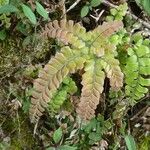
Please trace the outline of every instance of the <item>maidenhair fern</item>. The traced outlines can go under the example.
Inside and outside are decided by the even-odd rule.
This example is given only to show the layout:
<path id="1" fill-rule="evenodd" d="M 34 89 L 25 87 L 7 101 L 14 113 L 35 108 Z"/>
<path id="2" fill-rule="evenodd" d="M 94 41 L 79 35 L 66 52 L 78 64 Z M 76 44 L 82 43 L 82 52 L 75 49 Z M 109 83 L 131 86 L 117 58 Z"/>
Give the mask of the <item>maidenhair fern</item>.
<path id="1" fill-rule="evenodd" d="M 150 79 L 148 79 L 148 75 L 150 75 L 150 40 L 143 40 L 142 37 L 138 38 L 136 37 L 134 41 L 133 41 L 135 44 L 129 48 L 127 49 L 128 57 L 126 61 L 126 65 L 124 70 L 125 76 L 125 82 L 126 84 L 125 89 L 125 93 L 128 98 L 129 96 L 129 101 L 130 101 L 132 105 L 135 101 L 136 100 L 138 100 L 143 97 L 144 97 L 147 92 L 148 92 L 148 88 L 146 87 L 150 86 Z"/>
<path id="2" fill-rule="evenodd" d="M 32 93 L 31 106 L 30 111 L 31 121 L 36 122 L 42 114 L 46 107 L 50 107 L 53 112 L 57 111 L 66 99 L 67 97 L 67 93 L 71 93 L 64 87 L 59 88 L 65 81 L 64 79 L 73 73 L 80 69 L 84 70 L 82 76 L 82 88 L 80 101 L 76 110 L 77 114 L 84 120 L 89 120 L 95 116 L 95 110 L 97 106 L 101 100 L 101 95 L 103 91 L 104 81 L 107 76 L 110 82 L 111 89 L 115 91 L 120 90 L 123 85 L 123 79 L 125 76 L 125 93 L 123 98 L 128 103 L 133 104 L 137 100 L 145 96 L 148 91 L 148 86 L 150 86 L 150 79 L 148 79 L 148 75 L 150 75 L 150 40 L 143 40 L 141 36 L 139 37 L 137 36 L 131 37 L 127 34 L 125 30 L 120 31 L 118 30 L 124 25 L 119 21 L 109 22 L 99 26 L 92 31 L 86 32 L 86 29 L 78 23 L 74 25 L 73 21 L 69 21 L 61 20 L 60 23 L 56 20 L 49 23 L 42 31 L 41 35 L 45 38 L 55 38 L 63 42 L 64 46 L 49 62 L 49 63 L 45 65 L 44 69 L 40 71 L 39 78 L 35 80 L 34 85 L 34 92 Z M 112 34 L 116 31 L 119 31 L 117 34 Z M 66 86 L 71 86 L 70 83 Z M 130 39 L 134 39 L 133 41 Z"/>
<path id="3" fill-rule="evenodd" d="M 60 23 L 56 20 L 49 23 L 42 31 L 41 35 L 46 38 L 56 38 L 65 44 L 66 46 L 63 47 L 60 52 L 55 55 L 44 68 L 39 74 L 39 78 L 35 80 L 34 85 L 34 91 L 32 95 L 30 113 L 31 121 L 36 122 L 42 114 L 45 109 L 53 98 L 54 93 L 56 92 L 63 81 L 70 73 L 75 73 L 79 69 L 84 69 L 84 72 L 82 76 L 82 83 L 83 87 L 82 89 L 81 98 L 76 111 L 81 118 L 85 120 L 89 120 L 94 117 L 95 110 L 101 99 L 101 94 L 103 91 L 104 80 L 106 76 L 110 79 L 110 84 L 113 90 L 117 90 L 121 88 L 123 84 L 123 74 L 119 66 L 119 60 L 115 59 L 116 55 L 116 45 L 112 43 L 108 40 L 109 38 L 114 32 L 119 30 L 124 25 L 119 21 L 109 22 L 99 26 L 92 31 L 86 32 L 86 29 L 78 23 L 74 25 L 73 21 L 69 21 L 61 20 Z"/>

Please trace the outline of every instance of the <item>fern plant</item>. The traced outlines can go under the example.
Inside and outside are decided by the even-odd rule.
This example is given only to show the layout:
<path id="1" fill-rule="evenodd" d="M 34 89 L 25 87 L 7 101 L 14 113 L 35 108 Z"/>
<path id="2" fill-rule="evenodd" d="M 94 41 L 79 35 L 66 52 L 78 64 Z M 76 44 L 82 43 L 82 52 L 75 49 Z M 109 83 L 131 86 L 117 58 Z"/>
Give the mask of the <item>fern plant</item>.
<path id="1" fill-rule="evenodd" d="M 74 24 L 71 20 L 67 22 L 65 20 L 61 20 L 60 23 L 56 20 L 46 25 L 42 31 L 41 36 L 47 38 L 56 38 L 64 43 L 64 47 L 62 47 L 61 51 L 56 54 L 54 58 L 53 58 L 45 65 L 44 69 L 40 71 L 38 78 L 34 83 L 34 91 L 32 95 L 30 113 L 31 121 L 36 122 L 42 114 L 48 104 L 52 99 L 54 94 L 57 90 L 62 82 L 69 74 L 74 73 L 79 69 L 84 69 L 84 72 L 82 76 L 82 85 L 83 85 L 80 102 L 76 110 L 79 116 L 84 120 L 89 120 L 94 117 L 96 107 L 99 104 L 103 90 L 104 81 L 105 77 L 109 78 L 112 89 L 116 90 L 120 89 L 123 85 L 123 74 L 120 69 L 119 62 L 116 58 L 116 45 L 109 41 L 109 37 L 116 31 L 123 27 L 123 23 L 119 21 L 109 22 L 99 26 L 92 31 L 86 32 L 86 29 L 78 23 Z"/>
<path id="2" fill-rule="evenodd" d="M 150 40 L 146 39 L 145 40 L 138 34 L 133 36 L 133 40 L 130 42 L 134 43 L 134 44 L 130 46 L 127 50 L 128 57 L 127 57 L 124 69 L 125 79 L 126 86 L 125 87 L 125 93 L 126 95 L 129 99 L 130 104 L 132 104 L 133 105 L 136 101 L 145 96 L 146 93 L 148 93 L 148 88 L 146 87 L 150 86 L 150 80 L 148 77 L 150 74 Z"/>

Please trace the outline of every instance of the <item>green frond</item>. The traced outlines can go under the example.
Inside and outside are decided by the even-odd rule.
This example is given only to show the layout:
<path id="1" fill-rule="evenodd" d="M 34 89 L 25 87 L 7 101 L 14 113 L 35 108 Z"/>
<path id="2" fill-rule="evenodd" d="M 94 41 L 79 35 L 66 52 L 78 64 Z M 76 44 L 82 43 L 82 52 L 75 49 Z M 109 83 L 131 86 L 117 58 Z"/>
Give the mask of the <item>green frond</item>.
<path id="1" fill-rule="evenodd" d="M 125 81 L 126 85 L 125 90 L 126 95 L 130 98 L 131 102 L 131 104 L 136 100 L 138 100 L 143 97 L 144 97 L 147 92 L 148 92 L 148 88 L 145 86 L 150 86 L 150 79 L 148 78 L 147 78 L 150 73 L 150 47 L 149 47 L 145 45 L 141 43 L 143 42 L 137 42 L 137 44 L 131 48 L 129 48 L 127 49 L 128 55 L 127 62 L 124 70 L 125 76 Z"/>
<path id="2" fill-rule="evenodd" d="M 53 114 L 57 113 L 60 108 L 64 102 L 67 98 L 67 91 L 63 89 L 59 90 L 61 91 L 56 92 L 56 93 L 53 97 L 49 103 L 49 106 L 48 107 L 51 114 Z"/>
<path id="3" fill-rule="evenodd" d="M 51 99 L 53 94 L 59 87 L 63 80 L 69 73 L 73 73 L 78 69 L 82 69 L 85 61 L 85 59 L 82 55 L 81 57 L 81 53 L 77 51 L 74 51 L 68 47 L 63 47 L 65 48 L 62 48 L 61 52 L 56 54 L 56 56 L 50 60 L 50 61 L 39 74 L 39 78 L 35 80 L 34 85 L 34 91 L 32 95 L 31 103 L 32 103 L 30 110 L 30 115 L 31 119 L 33 122 L 39 119 L 39 118 L 44 110 L 44 108 L 48 106 L 48 104 L 47 104 Z"/>
<path id="4" fill-rule="evenodd" d="M 103 87 L 105 76 L 103 70 L 102 72 L 101 60 L 99 59 L 95 59 L 97 60 L 90 60 L 86 63 L 85 68 L 85 72 L 82 77 L 82 85 L 83 85 L 81 97 L 80 102 L 77 109 L 77 114 L 78 112 L 79 116 L 85 120 L 89 120 L 94 117 L 95 110 L 97 105 L 98 105 L 100 100 L 100 96 L 103 91 Z"/>
<path id="5" fill-rule="evenodd" d="M 51 114 L 54 114 L 58 112 L 60 108 L 67 99 L 68 98 L 68 94 L 72 95 L 73 94 L 77 91 L 77 88 L 75 83 L 70 77 L 66 77 L 65 80 L 64 78 L 61 86 L 56 93 L 54 93 L 52 98 L 48 105 L 49 110 Z"/>

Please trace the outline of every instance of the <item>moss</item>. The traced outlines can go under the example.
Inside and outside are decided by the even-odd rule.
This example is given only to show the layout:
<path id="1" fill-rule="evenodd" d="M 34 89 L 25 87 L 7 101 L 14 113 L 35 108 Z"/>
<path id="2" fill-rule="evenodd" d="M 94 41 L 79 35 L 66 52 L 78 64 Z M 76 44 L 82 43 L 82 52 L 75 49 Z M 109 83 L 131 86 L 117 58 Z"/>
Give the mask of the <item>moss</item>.
<path id="1" fill-rule="evenodd" d="M 11 118 L 9 117 L 4 123 L 2 127 L 3 130 L 8 137 L 10 137 L 11 141 L 10 140 L 10 145 L 9 149 L 14 150 L 28 149 L 29 150 L 35 148 L 33 149 L 37 149 L 37 140 L 33 135 L 33 129 L 27 117 L 21 112 L 20 112 L 18 117 L 14 116 L 16 117 Z"/>
<path id="2" fill-rule="evenodd" d="M 150 136 L 143 136 L 140 141 L 138 145 L 138 149 L 141 150 L 149 150 L 150 144 Z"/>
<path id="3" fill-rule="evenodd" d="M 50 59 L 46 57 L 49 52 L 49 58 L 51 54 L 49 44 L 47 41 L 41 41 L 35 44 L 30 41 L 29 45 L 26 45 L 26 47 L 23 47 L 22 44 L 24 40 L 23 38 L 18 36 L 17 39 L 15 36 L 14 38 L 10 36 L 9 38 L 8 38 L 4 41 L 0 43 L 0 83 L 1 81 L 0 90 L 0 112 L 2 112 L 0 115 L 0 125 L 5 135 L 5 136 L 10 138 L 10 144 L 8 140 L 9 147 L 8 150 L 17 150 L 28 149 L 26 150 L 34 149 L 34 150 L 38 149 L 39 141 L 37 137 L 36 139 L 33 135 L 33 128 L 30 123 L 28 115 L 23 113 L 23 108 L 18 111 L 18 115 L 17 116 L 17 111 L 13 110 L 12 109 L 13 106 L 9 106 L 7 105 L 5 100 L 7 99 L 7 103 L 9 103 L 9 100 L 18 99 L 16 100 L 24 101 L 25 92 L 24 90 L 31 85 L 32 78 L 35 78 L 40 67 L 39 61 L 39 59 L 42 63 Z M 2 137 L 0 143 L 0 145 L 3 140 L 3 138 Z M 27 79 L 27 84 L 25 81 L 26 77 Z M 39 65 L 34 65 L 38 62 Z"/>
<path id="4" fill-rule="evenodd" d="M 49 44 L 47 41 L 43 41 L 36 43 L 38 42 L 31 44 L 33 43 L 29 43 L 29 45 L 24 48 L 23 48 L 22 44 L 24 40 L 25 39 L 18 38 L 17 40 L 12 38 L 9 38 L 1 43 L 0 44 L 0 77 L 8 76 L 8 77 L 13 73 L 19 70 L 19 71 L 25 68 L 25 67 L 38 60 L 39 62 L 39 59 L 43 61 L 41 62 L 45 61 L 46 56 L 49 51 L 50 51 Z M 34 45 L 35 44 L 37 45 Z"/>

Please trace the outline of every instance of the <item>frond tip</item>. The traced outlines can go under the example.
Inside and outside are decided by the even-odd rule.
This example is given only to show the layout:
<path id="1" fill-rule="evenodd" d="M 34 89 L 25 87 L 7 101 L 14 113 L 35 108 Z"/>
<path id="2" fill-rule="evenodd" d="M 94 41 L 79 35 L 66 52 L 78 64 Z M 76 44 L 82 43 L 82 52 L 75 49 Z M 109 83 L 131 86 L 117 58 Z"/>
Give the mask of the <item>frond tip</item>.
<path id="1" fill-rule="evenodd" d="M 82 83 L 83 87 L 82 90 L 81 99 L 77 109 L 77 114 L 78 112 L 79 116 L 85 120 L 89 120 L 94 117 L 95 111 L 96 108 L 99 103 L 100 99 L 100 96 L 103 91 L 103 86 L 105 77 L 104 73 L 101 69 L 101 61 L 99 60 L 96 61 L 90 60 L 85 67 L 85 72 L 82 77 Z"/>
<path id="2" fill-rule="evenodd" d="M 42 37 L 47 38 L 55 38 L 59 40 L 65 44 L 68 45 L 69 43 L 73 45 L 75 47 L 81 48 L 85 46 L 85 45 L 84 41 L 83 41 L 86 36 L 86 29 L 78 23 L 74 24 L 75 23 L 71 20 L 70 20 L 67 22 L 66 20 L 62 20 L 59 22 L 56 20 L 52 21 L 54 22 L 48 22 L 50 23 L 46 24 L 45 28 L 43 28 L 41 33 Z"/>
<path id="3" fill-rule="evenodd" d="M 121 70 L 119 65 L 119 61 L 116 59 L 115 59 L 113 55 L 109 55 L 105 57 L 104 60 L 104 65 L 105 63 L 104 69 L 106 73 L 107 77 L 107 79 L 108 77 L 110 81 L 110 85 L 112 89 L 116 91 L 120 89 L 123 85 L 123 80 L 124 76 Z"/>

